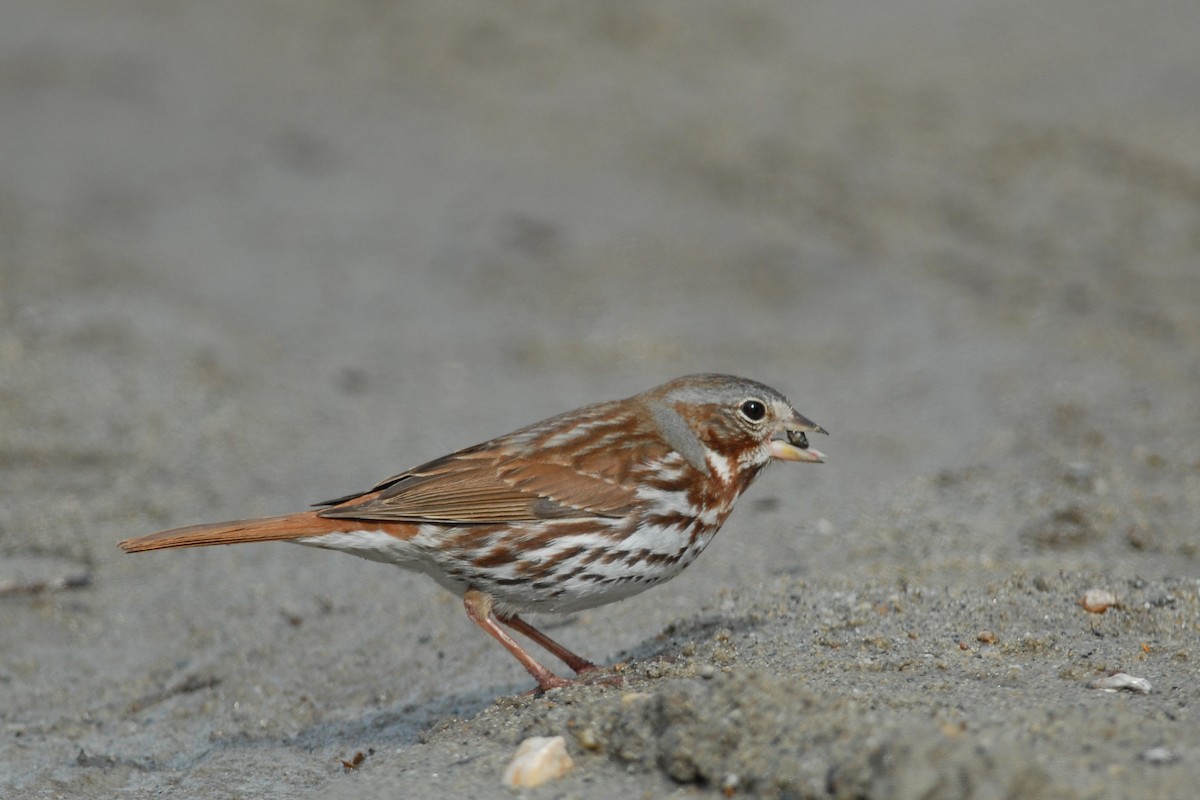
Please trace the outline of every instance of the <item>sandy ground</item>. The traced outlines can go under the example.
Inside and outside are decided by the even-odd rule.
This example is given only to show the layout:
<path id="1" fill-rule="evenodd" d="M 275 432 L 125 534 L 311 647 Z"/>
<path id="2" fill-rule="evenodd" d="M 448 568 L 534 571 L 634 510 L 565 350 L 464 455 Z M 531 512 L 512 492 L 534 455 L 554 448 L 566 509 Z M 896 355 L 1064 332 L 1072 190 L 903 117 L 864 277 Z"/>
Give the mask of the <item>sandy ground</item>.
<path id="1" fill-rule="evenodd" d="M 1193 797 L 1200 782 L 1200 455 L 1200 47 L 1200 6 L 1192 1 L 698 3 L 17 2 L 0 13 L 0 796 L 21 798 L 504 796 L 499 774 L 524 736 L 564 735 L 576 770 L 530 797 L 776 796 L 890 798 Z M 165 526 L 294 510 L 543 416 L 701 369 L 739 373 L 777 386 L 830 431 L 827 465 L 776 467 L 757 483 L 708 552 L 677 581 L 615 606 L 544 623 L 574 649 L 623 667 L 624 687 L 584 686 L 529 698 L 530 679 L 429 580 L 377 564 L 282 544 L 123 557 L 115 541 Z M 1114 670 L 1149 681 L 1150 694 L 1089 688 Z M 1118 604 L 1099 615 L 1077 604 L 1088 589 L 1112 591 Z"/>

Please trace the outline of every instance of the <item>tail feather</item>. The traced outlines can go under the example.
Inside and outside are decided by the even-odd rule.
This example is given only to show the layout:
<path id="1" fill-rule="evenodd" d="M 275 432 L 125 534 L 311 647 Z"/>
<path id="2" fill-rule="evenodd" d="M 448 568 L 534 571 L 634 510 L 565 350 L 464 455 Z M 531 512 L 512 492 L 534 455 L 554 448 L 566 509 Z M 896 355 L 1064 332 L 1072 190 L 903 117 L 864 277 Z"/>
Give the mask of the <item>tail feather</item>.
<path id="1" fill-rule="evenodd" d="M 119 545 L 124 551 L 129 553 L 171 548 L 192 547 L 270 541 L 283 541 L 330 532 L 329 520 L 321 519 L 313 512 L 303 512 L 298 514 L 193 525 L 158 532 L 121 541 Z"/>

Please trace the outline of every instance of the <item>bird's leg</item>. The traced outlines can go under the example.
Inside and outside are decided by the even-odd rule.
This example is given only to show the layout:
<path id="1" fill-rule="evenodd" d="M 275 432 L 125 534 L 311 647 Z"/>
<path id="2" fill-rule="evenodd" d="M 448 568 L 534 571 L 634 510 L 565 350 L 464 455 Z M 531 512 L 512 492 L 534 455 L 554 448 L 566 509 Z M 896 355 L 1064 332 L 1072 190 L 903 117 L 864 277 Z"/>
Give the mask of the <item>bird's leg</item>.
<path id="1" fill-rule="evenodd" d="M 493 601 L 492 596 L 474 589 L 468 589 L 463 597 L 464 607 L 469 618 L 490 635 L 502 644 L 527 670 L 537 683 L 539 691 L 544 692 L 551 689 L 568 686 L 571 682 L 554 674 L 535 660 L 510 636 L 497 623 L 493 611 Z"/>
<path id="2" fill-rule="evenodd" d="M 499 621 L 535 642 L 559 659 L 577 674 L 581 674 L 599 669 L 597 665 L 578 655 L 520 618 L 515 614 L 510 616 L 498 615 Z"/>

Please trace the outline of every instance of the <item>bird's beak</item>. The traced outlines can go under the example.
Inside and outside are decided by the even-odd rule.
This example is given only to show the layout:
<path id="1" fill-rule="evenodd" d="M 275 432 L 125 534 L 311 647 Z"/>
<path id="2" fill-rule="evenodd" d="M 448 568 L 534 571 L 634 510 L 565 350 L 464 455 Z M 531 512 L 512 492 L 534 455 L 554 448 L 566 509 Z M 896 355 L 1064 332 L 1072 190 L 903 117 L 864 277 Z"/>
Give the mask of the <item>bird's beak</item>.
<path id="1" fill-rule="evenodd" d="M 770 451 L 773 458 L 786 461 L 821 463 L 824 459 L 824 454 L 817 450 L 810 448 L 806 434 L 810 432 L 829 434 L 826 430 L 795 412 L 792 418 L 781 423 L 777 432 L 769 442 Z"/>

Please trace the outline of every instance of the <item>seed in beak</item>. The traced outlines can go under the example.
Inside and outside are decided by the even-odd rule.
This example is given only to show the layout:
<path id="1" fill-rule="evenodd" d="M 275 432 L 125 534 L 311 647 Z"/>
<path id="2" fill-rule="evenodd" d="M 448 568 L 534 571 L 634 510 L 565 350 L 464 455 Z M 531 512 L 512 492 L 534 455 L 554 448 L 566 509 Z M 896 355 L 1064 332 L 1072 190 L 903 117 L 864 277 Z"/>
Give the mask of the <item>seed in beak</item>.
<path id="1" fill-rule="evenodd" d="M 802 431 L 787 430 L 786 437 L 790 444 L 801 449 L 808 449 L 809 445 L 806 434 Z"/>

